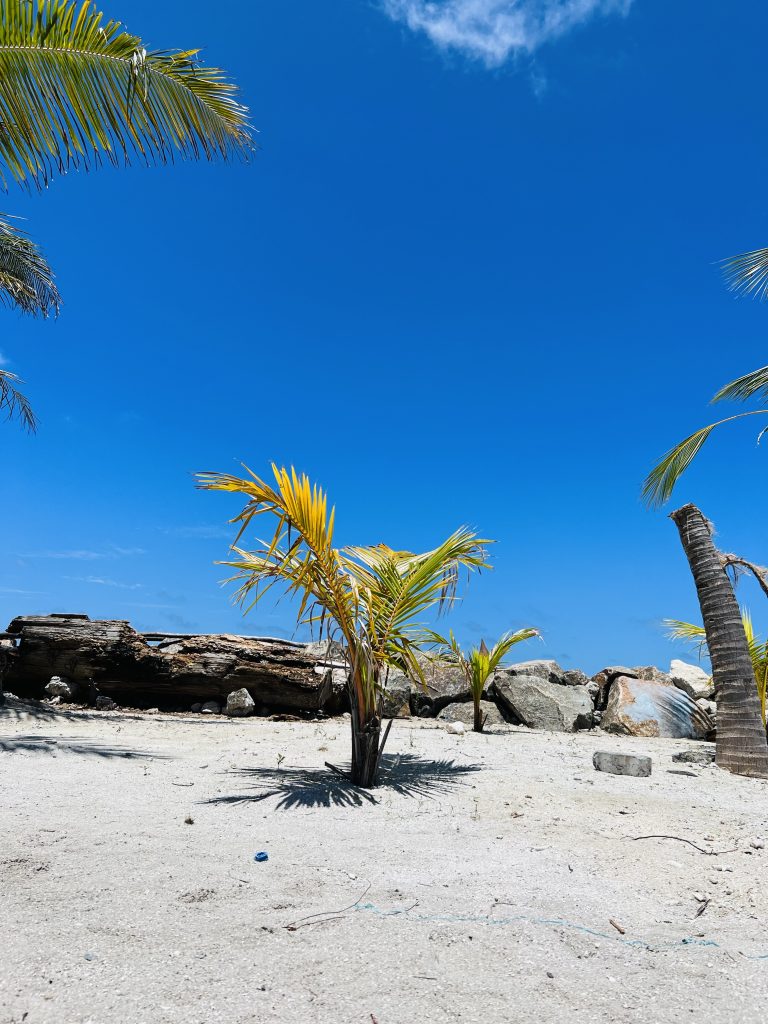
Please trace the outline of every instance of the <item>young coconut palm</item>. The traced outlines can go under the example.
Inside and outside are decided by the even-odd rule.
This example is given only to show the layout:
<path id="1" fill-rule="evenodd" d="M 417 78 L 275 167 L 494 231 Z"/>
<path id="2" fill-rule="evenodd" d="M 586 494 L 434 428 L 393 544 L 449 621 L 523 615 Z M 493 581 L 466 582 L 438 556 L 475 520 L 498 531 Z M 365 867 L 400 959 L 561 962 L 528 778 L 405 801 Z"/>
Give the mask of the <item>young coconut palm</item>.
<path id="1" fill-rule="evenodd" d="M 755 675 L 763 722 L 766 726 L 766 709 L 768 693 L 768 641 L 763 641 L 756 636 L 751 616 L 748 610 L 743 608 L 740 613 Z M 669 627 L 669 639 L 689 641 L 697 646 L 699 657 L 709 657 L 705 630 L 702 626 L 678 620 L 665 620 L 665 625 Z"/>
<path id="2" fill-rule="evenodd" d="M 343 644 L 348 670 L 352 736 L 351 781 L 365 788 L 376 785 L 379 762 L 389 729 L 381 740 L 382 704 L 388 670 L 394 668 L 417 680 L 424 678 L 417 655 L 422 644 L 432 644 L 433 633 L 417 620 L 428 612 L 444 610 L 454 602 L 461 568 L 469 572 L 487 566 L 486 543 L 466 527 L 459 529 L 435 549 L 419 554 L 394 550 L 386 546 L 334 548 L 335 509 L 328 510 L 326 493 L 304 475 L 273 465 L 274 485 L 252 474 L 246 479 L 219 473 L 198 473 L 198 486 L 204 489 L 237 492 L 248 498 L 246 506 L 232 522 L 241 524 L 235 544 L 256 518 L 267 514 L 275 520 L 273 539 L 250 552 L 233 545 L 236 558 L 225 563 L 237 571 L 233 579 L 240 584 L 235 596 L 248 612 L 276 583 L 299 599 L 297 622 Z"/>
<path id="3" fill-rule="evenodd" d="M 502 636 L 490 651 L 482 639 L 479 647 L 472 648 L 468 654 L 464 653 L 452 631 L 450 631 L 448 641 L 434 633 L 434 640 L 443 645 L 436 654 L 439 659 L 450 662 L 458 666 L 466 677 L 472 696 L 474 708 L 473 730 L 477 732 L 482 732 L 484 725 L 481 709 L 481 699 L 487 682 L 514 645 L 542 634 L 536 628 L 525 628 L 515 632 L 510 632 Z"/>

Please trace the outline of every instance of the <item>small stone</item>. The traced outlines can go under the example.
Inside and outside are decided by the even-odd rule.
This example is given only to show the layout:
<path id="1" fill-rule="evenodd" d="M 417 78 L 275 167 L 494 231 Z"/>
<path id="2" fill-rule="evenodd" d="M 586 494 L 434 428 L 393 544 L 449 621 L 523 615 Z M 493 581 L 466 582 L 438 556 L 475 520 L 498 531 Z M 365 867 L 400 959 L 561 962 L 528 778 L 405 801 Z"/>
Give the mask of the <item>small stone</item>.
<path id="1" fill-rule="evenodd" d="M 249 692 L 246 688 L 242 688 L 230 693 L 227 697 L 225 711 L 226 715 L 233 717 L 246 717 L 254 714 L 255 710 L 255 703 Z"/>
<path id="2" fill-rule="evenodd" d="M 110 698 L 105 696 L 98 696 L 95 705 L 96 709 L 106 711 L 115 710 L 118 708 L 118 704 Z"/>
<path id="3" fill-rule="evenodd" d="M 464 735 L 465 731 L 465 727 L 463 723 L 458 721 L 456 722 L 449 722 L 446 726 L 446 732 L 453 735 Z"/>
<path id="4" fill-rule="evenodd" d="M 86 952 L 84 955 L 84 959 L 88 961 L 93 961 L 95 958 L 95 954 L 91 952 Z"/>
<path id="5" fill-rule="evenodd" d="M 199 713 L 202 708 L 202 703 L 198 702 L 191 705 L 190 710 L 193 713 Z"/>
<path id="6" fill-rule="evenodd" d="M 715 748 L 703 746 L 701 748 L 685 750 L 672 755 L 672 761 L 682 763 L 706 765 L 711 765 L 715 763 Z"/>
<path id="7" fill-rule="evenodd" d="M 145 710 L 145 714 L 150 715 L 159 714 L 159 708 L 155 707 Z"/>
<path id="8" fill-rule="evenodd" d="M 201 708 L 201 713 L 206 714 L 220 714 L 221 708 L 219 703 L 214 701 L 210 701 L 203 704 Z"/>
<path id="9" fill-rule="evenodd" d="M 78 693 L 78 685 L 74 682 L 64 677 L 53 676 L 45 687 L 45 691 L 49 696 L 62 698 L 65 701 L 74 701 Z"/>
<path id="10" fill-rule="evenodd" d="M 750 841 L 750 846 L 755 850 L 761 850 L 765 848 L 765 844 L 764 839 L 756 838 Z"/>
<path id="11" fill-rule="evenodd" d="M 639 755 L 621 754 L 604 751 L 596 751 L 593 756 L 593 764 L 596 770 L 613 774 L 636 777 L 647 777 L 651 775 L 652 769 L 652 761 L 650 757 Z"/>
<path id="12" fill-rule="evenodd" d="M 696 901 L 700 903 L 706 902 L 707 898 L 705 895 L 699 892 L 694 892 L 691 897 Z"/>
<path id="13" fill-rule="evenodd" d="M 553 972 L 547 970 L 546 975 L 549 979 L 554 979 L 555 976 Z"/>

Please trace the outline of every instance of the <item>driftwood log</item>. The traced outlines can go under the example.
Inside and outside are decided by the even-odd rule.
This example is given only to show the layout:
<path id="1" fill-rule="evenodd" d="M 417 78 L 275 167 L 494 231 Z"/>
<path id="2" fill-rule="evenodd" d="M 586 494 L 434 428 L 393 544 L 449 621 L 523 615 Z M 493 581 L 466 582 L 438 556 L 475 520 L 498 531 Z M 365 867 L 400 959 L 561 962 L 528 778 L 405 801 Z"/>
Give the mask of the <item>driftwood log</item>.
<path id="1" fill-rule="evenodd" d="M 5 675 L 5 688 L 20 695 L 39 697 L 52 676 L 61 676 L 83 685 L 93 680 L 100 693 L 128 706 L 188 707 L 193 702 L 224 701 L 229 692 L 246 687 L 256 703 L 275 710 L 320 710 L 338 689 L 338 671 L 306 645 L 283 640 L 240 637 L 232 635 L 195 636 L 166 640 L 154 648 L 125 621 L 90 620 L 86 615 L 19 616 L 10 623 L 7 632 L 18 639 Z"/>

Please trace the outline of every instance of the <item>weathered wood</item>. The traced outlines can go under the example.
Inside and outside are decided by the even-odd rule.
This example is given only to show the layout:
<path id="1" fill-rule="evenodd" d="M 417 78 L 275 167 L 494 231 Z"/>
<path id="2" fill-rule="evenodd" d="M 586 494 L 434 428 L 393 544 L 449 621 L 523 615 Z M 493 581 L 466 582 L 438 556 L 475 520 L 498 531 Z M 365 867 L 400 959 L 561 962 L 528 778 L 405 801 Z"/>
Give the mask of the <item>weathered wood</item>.
<path id="1" fill-rule="evenodd" d="M 153 647 L 125 621 L 90 620 L 80 616 L 19 616 L 8 625 L 8 632 L 19 640 L 6 675 L 5 687 L 21 695 L 38 696 L 54 674 L 82 683 L 93 679 L 101 693 L 121 703 L 136 706 L 184 706 L 196 701 L 224 700 L 230 692 L 245 687 L 257 703 L 276 709 L 319 710 L 331 695 L 332 668 L 302 645 L 282 640 L 237 637 L 233 635 L 193 636 L 164 641 L 159 647 Z"/>

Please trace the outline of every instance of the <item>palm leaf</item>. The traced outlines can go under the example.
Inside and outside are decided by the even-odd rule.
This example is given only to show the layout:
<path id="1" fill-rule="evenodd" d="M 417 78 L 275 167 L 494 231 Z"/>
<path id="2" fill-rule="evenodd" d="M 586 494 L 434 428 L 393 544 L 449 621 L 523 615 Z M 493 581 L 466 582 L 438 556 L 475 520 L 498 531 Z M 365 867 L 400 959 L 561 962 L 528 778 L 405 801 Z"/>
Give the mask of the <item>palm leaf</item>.
<path id="1" fill-rule="evenodd" d="M 730 258 L 722 262 L 723 271 L 728 287 L 737 294 L 746 295 L 752 295 L 762 300 L 768 295 L 768 249 L 764 248 L 744 253 Z"/>
<path id="2" fill-rule="evenodd" d="M 743 401 L 757 395 L 764 400 L 768 400 L 768 365 L 749 373 L 731 382 L 718 391 L 712 400 L 713 403 L 725 400 Z"/>
<path id="3" fill-rule="evenodd" d="M 253 147 L 246 109 L 236 101 L 236 88 L 219 69 L 198 65 L 197 50 L 148 52 L 140 39 L 123 30 L 118 22 L 106 20 L 89 0 L 0 0 L 0 167 L 4 186 L 8 177 L 43 188 L 55 173 L 96 165 L 104 158 L 112 164 L 129 163 L 137 158 L 146 163 L 166 163 L 175 156 L 210 159 L 248 153 Z"/>
<path id="4" fill-rule="evenodd" d="M 53 272 L 36 244 L 24 233 L 0 216 L 0 301 L 9 306 L 13 306 L 30 315 L 40 315 L 44 317 L 58 314 L 61 300 L 54 279 Z"/>
<path id="5" fill-rule="evenodd" d="M 15 385 L 22 382 L 19 377 L 8 371 L 0 370 L 0 410 L 4 411 L 9 419 L 18 418 L 24 428 L 31 432 L 36 431 L 37 421 L 27 398 L 17 389 Z"/>
<path id="6" fill-rule="evenodd" d="M 678 480 L 690 465 L 714 429 L 726 423 L 748 416 L 768 413 L 768 409 L 759 409 L 735 415 L 716 422 L 698 430 L 669 451 L 653 469 L 644 482 L 642 490 L 642 498 L 647 505 L 657 507 L 665 503 L 671 495 Z"/>

